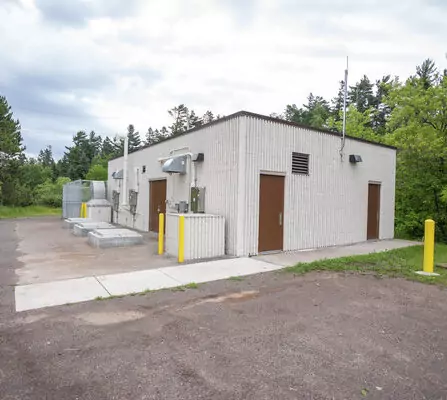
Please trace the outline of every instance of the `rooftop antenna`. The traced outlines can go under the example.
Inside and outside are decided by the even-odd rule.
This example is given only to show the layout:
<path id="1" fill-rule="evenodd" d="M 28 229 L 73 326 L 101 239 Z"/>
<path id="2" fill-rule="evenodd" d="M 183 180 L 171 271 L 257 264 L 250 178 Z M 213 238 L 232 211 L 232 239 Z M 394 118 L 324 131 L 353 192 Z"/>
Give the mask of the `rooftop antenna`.
<path id="1" fill-rule="evenodd" d="M 348 55 L 346 58 L 346 67 L 344 77 L 344 88 L 343 109 L 343 119 L 342 132 L 342 136 L 340 152 L 340 156 L 343 157 L 343 151 L 345 146 L 346 124 L 346 105 L 347 101 L 348 79 Z"/>

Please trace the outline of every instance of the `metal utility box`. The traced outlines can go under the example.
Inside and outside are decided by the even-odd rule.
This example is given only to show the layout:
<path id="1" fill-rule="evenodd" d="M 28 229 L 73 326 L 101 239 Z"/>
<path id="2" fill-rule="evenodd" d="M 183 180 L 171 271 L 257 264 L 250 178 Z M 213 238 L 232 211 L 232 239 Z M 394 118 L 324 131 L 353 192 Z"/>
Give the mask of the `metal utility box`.
<path id="1" fill-rule="evenodd" d="M 191 189 L 190 208 L 193 213 L 205 213 L 205 187 L 192 187 Z"/>
<path id="2" fill-rule="evenodd" d="M 114 190 L 113 189 L 112 196 L 112 204 L 113 210 L 117 212 L 119 209 L 119 201 L 120 193 L 118 191 Z"/>
<path id="3" fill-rule="evenodd" d="M 166 160 L 162 167 L 162 172 L 173 173 L 186 174 L 186 170 L 187 158 L 186 156 L 173 156 L 173 157 Z"/>
<path id="4" fill-rule="evenodd" d="M 131 189 L 130 191 L 129 189 L 129 205 L 131 214 L 136 214 L 137 203 L 138 197 L 138 192 L 134 191 L 136 190 Z"/>
<path id="5" fill-rule="evenodd" d="M 207 214 L 185 214 L 167 213 L 166 218 L 166 251 L 169 255 L 178 257 L 178 249 L 179 217 L 184 215 L 184 260 L 190 260 L 204 259 L 225 256 L 225 219 L 223 216 Z"/>
<path id="6" fill-rule="evenodd" d="M 177 209 L 178 213 L 182 213 L 181 214 L 189 212 L 188 211 L 188 205 L 187 201 L 180 201 L 177 205 Z"/>
<path id="7" fill-rule="evenodd" d="M 111 223 L 111 203 L 104 199 L 93 199 L 87 202 L 87 217 L 91 219 L 92 221 L 97 222 L 104 222 Z"/>
<path id="8" fill-rule="evenodd" d="M 358 163 L 363 161 L 361 156 L 360 155 L 352 154 L 350 155 L 349 156 L 349 162 L 352 163 Z"/>

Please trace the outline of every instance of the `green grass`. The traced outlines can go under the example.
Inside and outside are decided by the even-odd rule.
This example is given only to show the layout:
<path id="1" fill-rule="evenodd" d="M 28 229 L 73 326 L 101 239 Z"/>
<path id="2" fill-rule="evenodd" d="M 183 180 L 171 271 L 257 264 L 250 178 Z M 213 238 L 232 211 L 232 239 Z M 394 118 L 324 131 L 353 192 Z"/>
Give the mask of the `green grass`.
<path id="1" fill-rule="evenodd" d="M 133 295 L 137 295 L 142 296 L 153 292 L 157 290 L 146 289 L 145 291 L 144 289 L 144 291 L 131 294 L 133 297 Z"/>
<path id="2" fill-rule="evenodd" d="M 107 297 L 99 296 L 94 299 L 95 300 L 100 301 L 104 300 L 115 299 L 123 298 L 127 296 L 134 296 L 138 293 L 128 293 L 130 294 L 115 295 L 105 296 Z"/>
<path id="3" fill-rule="evenodd" d="M 42 216 L 57 215 L 62 216 L 62 208 L 54 208 L 43 206 L 38 206 L 16 207 L 0 206 L 0 219 L 18 218 L 25 217 Z"/>
<path id="4" fill-rule="evenodd" d="M 243 281 L 244 279 L 243 277 L 239 276 L 232 276 L 228 278 L 228 280 L 233 281 Z"/>
<path id="5" fill-rule="evenodd" d="M 156 290 L 147 289 L 146 290 L 139 292 L 132 292 L 127 294 L 117 295 L 112 295 L 104 297 L 103 296 L 99 296 L 94 299 L 95 300 L 99 301 L 106 300 L 123 298 L 129 296 L 133 297 L 136 296 L 142 296 L 155 291 Z"/>
<path id="6" fill-rule="evenodd" d="M 399 277 L 422 282 L 447 286 L 447 269 L 439 268 L 435 268 L 435 272 L 439 273 L 440 277 L 425 277 L 415 274 L 415 271 L 422 270 L 423 260 L 423 246 L 414 246 L 410 247 L 372 254 L 317 261 L 310 263 L 300 263 L 292 267 L 286 268 L 282 271 L 297 274 L 303 274 L 312 271 L 355 271 L 366 274 L 370 273 L 380 277 Z M 438 263 L 447 263 L 447 244 L 436 244 L 435 249 L 435 265 Z"/>
<path id="7" fill-rule="evenodd" d="M 178 286 L 170 289 L 174 292 L 178 291 L 182 291 L 182 292 L 187 290 L 188 289 L 198 289 L 199 285 L 197 283 L 193 282 L 192 282 L 185 285 Z"/>

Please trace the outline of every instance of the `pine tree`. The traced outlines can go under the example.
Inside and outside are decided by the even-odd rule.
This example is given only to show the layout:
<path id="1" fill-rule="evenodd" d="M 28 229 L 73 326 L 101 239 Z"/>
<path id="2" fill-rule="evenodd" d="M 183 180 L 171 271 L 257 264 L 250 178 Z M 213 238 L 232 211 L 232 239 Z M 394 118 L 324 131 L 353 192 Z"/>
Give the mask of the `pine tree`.
<path id="1" fill-rule="evenodd" d="M 284 119 L 291 122 L 304 124 L 306 120 L 306 117 L 305 112 L 302 108 L 298 108 L 295 104 L 287 104 L 283 114 L 284 115 Z"/>
<path id="2" fill-rule="evenodd" d="M 4 161 L 15 159 L 22 155 L 25 149 L 23 145 L 23 139 L 21 133 L 21 128 L 19 120 L 14 120 L 12 111 L 5 97 L 0 96 L 0 151 L 1 159 Z"/>
<path id="3" fill-rule="evenodd" d="M 432 86 L 435 82 L 437 78 L 437 69 L 434 61 L 430 59 L 426 59 L 421 65 L 416 67 L 417 76 L 425 89 L 427 89 Z"/>
<path id="4" fill-rule="evenodd" d="M 330 108 L 328 102 L 320 96 L 315 96 L 311 93 L 309 93 L 307 104 L 303 105 L 303 108 L 298 108 L 295 104 L 287 105 L 284 114 L 284 118 L 289 121 L 315 127 L 325 127 L 326 121 L 330 114 Z"/>
<path id="5" fill-rule="evenodd" d="M 106 137 L 103 142 L 102 144 L 101 153 L 101 157 L 104 158 L 108 159 L 114 156 L 115 152 L 115 147 L 113 143 L 110 139 L 109 137 Z"/>
<path id="6" fill-rule="evenodd" d="M 130 124 L 127 129 L 128 145 L 129 153 L 138 150 L 141 146 L 141 139 L 139 133 L 140 132 L 136 132 L 134 126 Z"/>
<path id="7" fill-rule="evenodd" d="M 344 103 L 344 89 L 345 83 L 344 81 L 340 81 L 340 85 L 338 93 L 336 97 L 332 99 L 331 104 L 332 102 L 332 106 L 331 113 L 335 121 L 338 121 L 342 120 L 342 116 Z M 349 105 L 348 97 L 346 106 L 348 107 Z"/>
<path id="8" fill-rule="evenodd" d="M 164 126 L 163 126 L 160 131 L 158 135 L 160 141 L 169 137 L 169 133 L 168 129 Z"/>
<path id="9" fill-rule="evenodd" d="M 88 138 L 88 142 L 86 148 L 88 152 L 88 157 L 91 161 L 92 160 L 101 154 L 102 143 L 102 139 L 101 136 L 96 135 L 95 131 L 91 131 Z"/>
<path id="10" fill-rule="evenodd" d="M 365 112 L 368 109 L 374 105 L 374 100 L 373 85 L 365 74 L 360 81 L 354 86 L 350 86 L 349 99 L 350 103 L 355 105 L 356 109 L 361 113 Z"/>
<path id="11" fill-rule="evenodd" d="M 324 127 L 327 120 L 330 114 L 330 109 L 329 104 L 323 97 L 319 96 L 314 96 L 311 92 L 308 98 L 308 104 L 304 106 L 306 110 L 305 115 L 305 119 L 304 123 L 310 126 L 317 127 Z"/>
<path id="12" fill-rule="evenodd" d="M 192 129 L 197 127 L 201 125 L 202 123 L 202 122 L 192 109 L 188 116 L 188 124 L 187 122 L 188 129 Z"/>
<path id="13" fill-rule="evenodd" d="M 149 127 L 145 137 L 145 145 L 150 146 L 158 142 L 159 140 L 158 134 L 159 134 L 158 130 L 154 131 L 151 127 Z"/>
<path id="14" fill-rule="evenodd" d="M 57 166 L 54 160 L 52 151 L 52 147 L 53 146 L 49 145 L 44 149 L 40 150 L 37 160 L 37 161 L 41 166 L 45 168 L 49 168 L 51 172 L 51 177 L 53 181 L 58 178 L 59 172 Z M 29 159 L 27 163 L 31 163 L 31 159 Z"/>
<path id="15" fill-rule="evenodd" d="M 63 161 L 64 168 L 66 173 L 66 176 L 73 180 L 84 179 L 89 169 L 92 160 L 91 155 L 92 152 L 89 145 L 89 141 L 87 135 L 84 131 L 79 131 L 73 138 L 73 146 L 69 147 L 66 147 L 65 158 Z"/>
<path id="16" fill-rule="evenodd" d="M 46 167 L 53 168 L 54 164 L 55 164 L 52 152 L 52 147 L 53 146 L 49 145 L 44 149 L 40 150 L 37 161 L 44 167 Z"/>
<path id="17" fill-rule="evenodd" d="M 206 111 L 202 118 L 203 124 L 206 124 L 212 122 L 214 120 L 214 116 L 212 112 L 213 111 L 207 110 L 209 111 Z"/>
<path id="18" fill-rule="evenodd" d="M 113 152 L 114 156 L 118 157 L 123 156 L 124 152 L 124 139 L 121 137 L 117 135 L 113 138 L 113 146 L 114 150 Z"/>
<path id="19" fill-rule="evenodd" d="M 375 132 L 381 135 L 385 134 L 386 123 L 391 113 L 392 109 L 386 102 L 386 98 L 391 88 L 391 75 L 383 76 L 382 79 L 376 81 L 376 91 L 374 103 L 374 111 L 371 117 L 371 125 Z"/>
<path id="20" fill-rule="evenodd" d="M 183 104 L 180 104 L 179 106 L 167 111 L 174 120 L 173 124 L 169 128 L 171 136 L 175 136 L 179 135 L 184 132 L 187 128 L 188 123 L 189 111 L 187 107 Z"/>
<path id="21" fill-rule="evenodd" d="M 25 161 L 23 141 L 21 130 L 20 122 L 14 119 L 12 110 L 5 97 L 0 96 L 0 204 L 14 205 L 19 197 L 20 179 L 18 172 L 19 168 Z"/>

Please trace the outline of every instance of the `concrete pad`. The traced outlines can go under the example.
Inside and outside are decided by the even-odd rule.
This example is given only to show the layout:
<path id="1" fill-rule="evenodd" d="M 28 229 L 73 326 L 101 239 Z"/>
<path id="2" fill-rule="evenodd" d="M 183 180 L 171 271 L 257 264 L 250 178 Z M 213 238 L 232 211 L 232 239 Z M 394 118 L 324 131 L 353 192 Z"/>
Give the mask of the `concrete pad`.
<path id="1" fill-rule="evenodd" d="M 433 277 L 440 276 L 440 274 L 432 272 L 430 273 L 431 272 L 420 271 L 416 271 L 415 273 L 422 276 Z"/>
<path id="2" fill-rule="evenodd" d="M 271 254 L 264 254 L 254 257 L 255 259 L 283 266 L 293 266 L 300 262 L 307 263 L 324 259 L 331 259 L 343 257 L 368 254 L 417 245 L 421 245 L 423 244 L 420 242 L 393 239 L 389 240 L 371 241 L 348 245 L 329 247 L 317 249 L 306 250 L 286 252 L 282 252 Z"/>
<path id="3" fill-rule="evenodd" d="M 88 233 L 88 242 L 91 246 L 100 248 L 121 247 L 132 246 L 136 245 L 143 244 L 144 240 L 142 235 L 134 231 L 127 229 L 99 229 Z"/>
<path id="4" fill-rule="evenodd" d="M 148 234 L 142 233 L 145 245 L 133 246 L 131 252 L 128 247 L 118 247 L 106 249 L 91 247 L 86 240 L 78 240 L 74 238 L 69 230 L 62 228 L 62 221 L 56 217 L 38 217 L 40 218 L 18 220 L 14 222 L 18 241 L 17 248 L 20 267 L 16 269 L 17 285 L 24 285 L 85 277 L 132 272 L 130 271 L 153 269 L 169 266 L 178 265 L 176 259 L 158 256 L 158 240 L 152 239 Z"/>
<path id="5" fill-rule="evenodd" d="M 72 279 L 68 280 L 19 286 L 15 287 L 15 297 L 16 311 L 22 311 L 52 306 L 63 305 L 69 303 L 75 303 L 92 300 L 98 297 L 108 297 L 109 294 L 93 276 L 86 278 Z"/>
<path id="6" fill-rule="evenodd" d="M 136 292 L 142 292 L 146 290 L 156 290 L 180 286 L 182 283 L 170 277 L 158 270 L 149 270 L 102 276 L 98 276 L 97 278 L 110 294 L 115 295 L 121 295 Z"/>
<path id="7" fill-rule="evenodd" d="M 105 222 L 82 222 L 84 223 L 79 223 L 74 225 L 73 230 L 73 234 L 76 236 L 86 237 L 87 236 L 89 232 L 99 229 L 113 229 L 116 227 L 115 226 L 109 223 Z"/>
<path id="8" fill-rule="evenodd" d="M 73 229 L 74 225 L 80 223 L 93 222 L 93 220 L 89 218 L 68 218 L 63 221 L 63 228 L 68 229 Z"/>
<path id="9" fill-rule="evenodd" d="M 225 279 L 235 276 L 242 276 L 270 271 L 280 269 L 283 267 L 248 258 L 235 258 L 229 259 L 192 264 L 173 267 L 167 267 L 159 270 L 165 274 L 179 282 L 186 284 L 194 282 L 199 283 Z"/>

